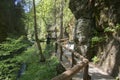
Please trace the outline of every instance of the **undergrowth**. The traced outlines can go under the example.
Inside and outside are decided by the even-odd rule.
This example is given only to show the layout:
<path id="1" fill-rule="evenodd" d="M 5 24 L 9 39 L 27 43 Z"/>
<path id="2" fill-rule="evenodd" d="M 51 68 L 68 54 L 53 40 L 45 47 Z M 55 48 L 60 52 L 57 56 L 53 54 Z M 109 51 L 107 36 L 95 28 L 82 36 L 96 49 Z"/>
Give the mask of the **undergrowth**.
<path id="1" fill-rule="evenodd" d="M 19 56 L 24 51 L 27 46 L 29 46 L 29 44 L 27 44 L 26 45 L 25 40 L 23 36 L 19 37 L 18 39 L 8 38 L 7 37 L 6 41 L 0 44 L 0 80 L 16 80 L 16 76 L 17 72 L 19 69 L 20 63 L 23 62 L 19 59 L 15 57 Z"/>
<path id="2" fill-rule="evenodd" d="M 55 56 L 51 56 L 51 52 L 52 53 L 54 48 L 52 44 L 46 46 L 46 44 L 42 43 L 42 47 L 43 53 L 44 54 L 46 58 L 46 62 L 41 62 L 40 64 L 39 59 L 39 55 L 36 51 L 38 50 L 34 47 L 36 46 L 34 46 L 28 49 L 26 54 L 23 55 L 28 55 L 30 56 L 26 58 L 26 62 L 28 66 L 26 71 L 24 73 L 20 79 L 21 80 L 52 80 L 50 79 L 56 76 L 56 65 L 58 64 L 58 60 Z"/>
<path id="3" fill-rule="evenodd" d="M 25 41 L 23 36 L 21 36 L 21 37 L 17 39 L 11 38 L 6 38 L 8 39 L 4 42 L 0 44 L 0 80 L 16 80 L 19 73 L 20 68 L 23 63 L 25 63 L 27 65 L 27 69 L 24 72 L 20 77 L 19 80 L 49 80 L 53 77 L 56 76 L 56 69 L 55 69 L 58 62 L 57 58 L 55 56 L 51 56 L 51 52 L 52 53 L 54 49 L 54 45 L 52 45 L 52 43 L 48 45 L 47 45 L 44 43 L 40 44 L 42 45 L 42 49 L 43 53 L 44 54 L 46 58 L 46 62 L 44 63 L 40 63 L 39 60 L 40 57 L 39 56 L 37 48 L 35 44 L 32 46 L 30 46 L 29 41 Z"/>

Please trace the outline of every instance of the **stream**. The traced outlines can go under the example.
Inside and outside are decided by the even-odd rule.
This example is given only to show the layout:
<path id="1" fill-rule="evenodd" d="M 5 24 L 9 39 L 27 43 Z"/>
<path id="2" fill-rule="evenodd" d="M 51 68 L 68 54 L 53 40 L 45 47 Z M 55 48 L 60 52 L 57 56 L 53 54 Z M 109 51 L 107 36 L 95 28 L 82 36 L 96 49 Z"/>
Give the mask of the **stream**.
<path id="1" fill-rule="evenodd" d="M 20 78 L 24 73 L 27 67 L 27 64 L 26 63 L 22 63 L 19 70 L 17 74 L 17 79 L 15 80 L 19 80 Z"/>

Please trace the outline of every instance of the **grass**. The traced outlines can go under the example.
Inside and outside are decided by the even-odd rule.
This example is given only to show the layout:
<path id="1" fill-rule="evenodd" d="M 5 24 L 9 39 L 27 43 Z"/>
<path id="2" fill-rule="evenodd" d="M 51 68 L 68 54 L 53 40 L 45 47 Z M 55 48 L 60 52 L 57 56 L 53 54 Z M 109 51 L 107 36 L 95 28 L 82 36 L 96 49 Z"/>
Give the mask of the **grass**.
<path id="1" fill-rule="evenodd" d="M 28 66 L 26 71 L 24 73 L 20 79 L 21 80 L 52 80 L 50 79 L 56 76 L 56 66 L 58 63 L 58 61 L 56 57 L 54 56 L 50 56 L 50 52 L 51 54 L 54 48 L 52 44 L 48 45 L 51 47 L 49 47 L 44 44 L 42 44 L 42 46 L 43 52 L 46 58 L 47 58 L 45 63 L 42 62 L 41 64 L 39 61 L 39 55 L 35 52 L 37 51 L 35 47 L 32 47 L 27 50 L 23 56 L 24 58 L 26 55 L 25 62 L 26 62 Z"/>

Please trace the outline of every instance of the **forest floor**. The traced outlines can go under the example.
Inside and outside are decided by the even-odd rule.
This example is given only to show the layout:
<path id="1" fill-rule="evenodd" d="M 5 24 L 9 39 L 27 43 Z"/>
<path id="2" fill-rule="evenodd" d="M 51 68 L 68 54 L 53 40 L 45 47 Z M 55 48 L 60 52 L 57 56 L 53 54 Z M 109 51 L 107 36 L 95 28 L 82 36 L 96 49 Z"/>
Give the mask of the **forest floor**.
<path id="1" fill-rule="evenodd" d="M 114 78 L 110 76 L 106 73 L 100 69 L 91 62 L 90 64 L 89 62 L 89 73 L 91 77 L 91 80 L 116 80 Z M 83 71 L 81 70 L 80 72 L 75 75 L 72 79 L 73 80 L 83 80 Z M 64 67 L 69 69 L 70 67 L 71 69 L 71 63 L 68 62 L 66 58 L 63 57 L 63 61 Z M 64 49 L 63 50 L 64 54 L 65 54 L 70 57 L 71 57 L 71 53 L 68 51 Z M 58 58 L 59 55 L 59 52 L 56 54 Z"/>

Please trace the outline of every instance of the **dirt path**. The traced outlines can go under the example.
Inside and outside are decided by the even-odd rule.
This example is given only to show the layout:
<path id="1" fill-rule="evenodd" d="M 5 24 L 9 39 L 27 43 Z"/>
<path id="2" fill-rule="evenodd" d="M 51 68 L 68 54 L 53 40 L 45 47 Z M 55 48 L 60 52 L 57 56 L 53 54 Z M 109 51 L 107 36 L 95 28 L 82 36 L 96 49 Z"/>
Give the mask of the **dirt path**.
<path id="1" fill-rule="evenodd" d="M 96 67 L 92 64 L 90 62 L 89 67 L 89 73 L 91 76 L 91 80 L 116 80 L 114 78 L 108 75 L 108 74 L 104 72 L 100 69 Z M 73 80 L 84 80 L 82 79 L 83 75 L 83 74 L 81 70 L 78 74 L 73 77 Z"/>
<path id="2" fill-rule="evenodd" d="M 102 69 L 97 68 L 94 64 L 90 63 L 89 64 L 89 73 L 91 76 L 91 80 L 116 80 L 114 78 L 110 76 L 106 73 L 101 70 Z M 82 77 L 83 79 L 83 74 L 82 70 L 71 79 L 73 80 L 83 80 Z M 71 64 L 63 57 L 63 63 L 66 65 L 63 65 L 69 69 L 70 67 L 71 69 Z M 71 53 L 67 51 L 64 49 L 64 54 L 69 55 L 67 56 L 71 57 Z M 59 51 L 56 55 L 59 56 L 59 53 L 58 55 Z"/>

